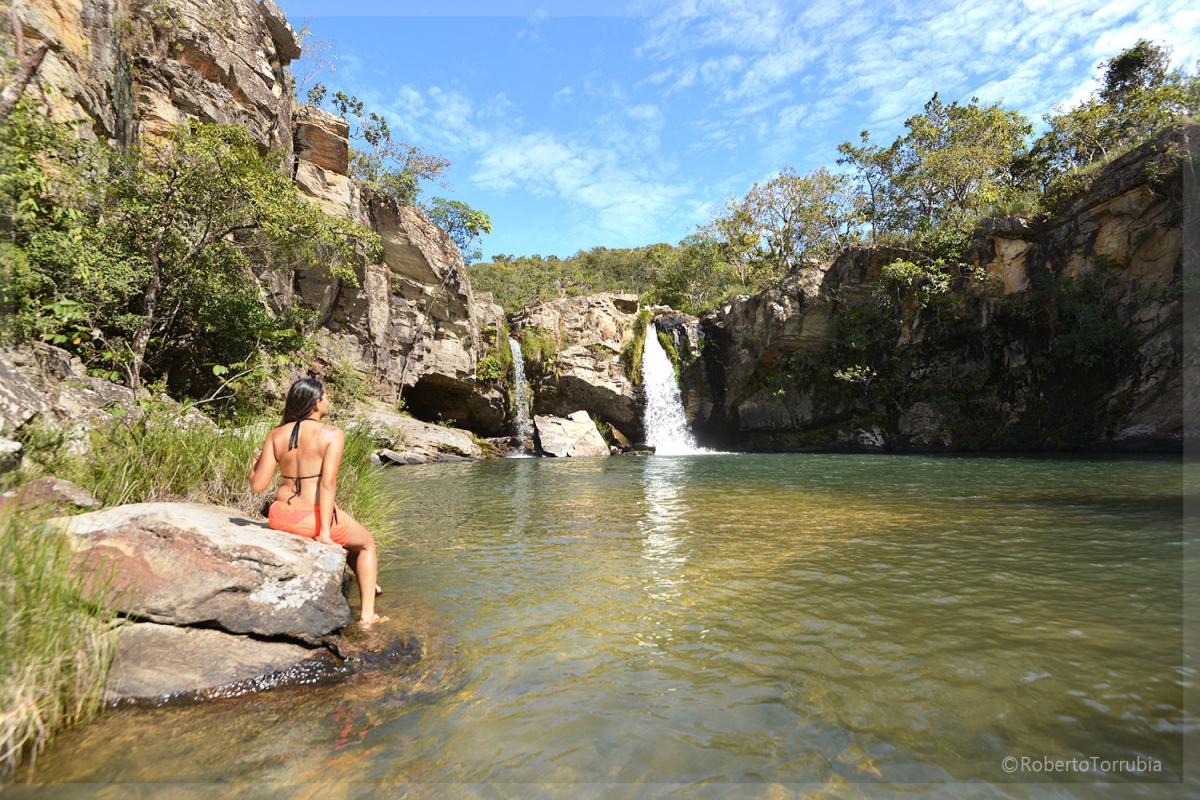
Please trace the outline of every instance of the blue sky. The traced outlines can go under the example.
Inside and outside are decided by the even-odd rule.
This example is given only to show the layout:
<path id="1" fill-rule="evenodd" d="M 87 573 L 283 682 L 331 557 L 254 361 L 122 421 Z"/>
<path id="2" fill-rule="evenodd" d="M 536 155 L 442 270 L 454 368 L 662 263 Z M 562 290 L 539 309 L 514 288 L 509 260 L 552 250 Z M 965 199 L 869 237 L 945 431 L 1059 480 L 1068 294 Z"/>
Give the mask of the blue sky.
<path id="1" fill-rule="evenodd" d="M 429 186 L 426 193 L 458 199 L 491 214 L 495 230 L 483 243 L 485 258 L 496 253 L 565 255 L 598 245 L 619 247 L 678 240 L 719 211 L 723 201 L 789 165 L 803 172 L 836 161 L 836 144 L 869 128 L 877 141 L 890 141 L 935 90 L 945 99 L 1000 100 L 1036 119 L 1057 104 L 1071 104 L 1091 92 L 1097 63 L 1144 37 L 1171 45 L 1175 63 L 1193 69 L 1200 56 L 1200 6 L 1193 2 L 1079 2 L 1072 0 L 976 0 L 967 3 L 743 0 L 519 2 L 515 0 L 415 2 L 281 0 L 295 27 L 308 23 L 313 39 L 334 41 L 335 66 L 319 80 L 358 96 L 387 118 L 398 137 L 451 159 L 446 188 Z"/>

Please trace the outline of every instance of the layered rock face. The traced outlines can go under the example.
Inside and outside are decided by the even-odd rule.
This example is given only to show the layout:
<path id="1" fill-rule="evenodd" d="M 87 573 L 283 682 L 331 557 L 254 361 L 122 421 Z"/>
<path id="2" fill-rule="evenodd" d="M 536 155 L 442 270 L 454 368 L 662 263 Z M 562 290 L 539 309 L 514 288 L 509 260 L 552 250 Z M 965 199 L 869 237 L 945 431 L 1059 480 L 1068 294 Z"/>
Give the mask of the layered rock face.
<path id="1" fill-rule="evenodd" d="M 1180 448 L 1184 429 L 1182 340 L 1183 182 L 1180 154 L 1196 148 L 1200 127 L 1189 126 L 1170 131 L 1102 168 L 1089 187 L 1044 220 L 991 220 L 977 232 L 973 258 L 988 278 L 967 294 L 958 317 L 936 324 L 928 313 L 915 324 L 901 325 L 890 348 L 894 382 L 884 387 L 835 378 L 855 337 L 871 334 L 861 326 L 873 304 L 882 266 L 912 254 L 883 248 L 851 248 L 830 265 L 791 276 L 755 296 L 734 298 L 703 319 L 705 375 L 685 378 L 690 393 L 710 395 L 712 409 L 697 422 L 710 441 L 755 449 L 831 447 L 914 450 L 941 449 Z"/>
<path id="2" fill-rule="evenodd" d="M 631 438 L 640 438 L 642 423 L 639 397 L 623 357 L 634 336 L 634 325 L 639 309 L 636 295 L 597 294 L 560 300 L 529 307 L 513 316 L 510 325 L 526 356 L 526 369 L 533 395 L 533 407 L 538 413 L 563 417 L 583 409 L 611 424 Z"/>
<path id="3" fill-rule="evenodd" d="M 337 281 L 318 263 L 281 270 L 262 264 L 256 272 L 269 304 L 277 310 L 295 303 L 314 310 L 329 336 L 321 339 L 327 363 L 348 358 L 354 367 L 370 372 L 380 397 L 394 399 L 403 390 L 411 410 L 420 417 L 452 419 L 481 433 L 502 433 L 507 410 L 505 393 L 474 381 L 476 365 L 483 355 L 482 330 L 502 323 L 504 312 L 487 297 L 474 298 L 459 251 L 447 235 L 413 208 L 400 208 L 383 196 L 365 196 L 349 177 L 349 128 L 346 121 L 313 107 L 294 108 L 289 64 L 300 52 L 295 32 L 273 0 L 137 0 L 127 3 L 102 0 L 32 0 L 17 7 L 29 47 L 46 40 L 52 46 L 27 96 L 40 101 L 54 120 L 80 120 L 80 132 L 127 144 L 154 139 L 187 119 L 240 125 L 249 131 L 265 150 L 278 150 L 301 192 L 326 210 L 372 226 L 384 240 L 382 262 L 361 267 L 356 286 Z"/>
<path id="4" fill-rule="evenodd" d="M 114 2 L 107 0 L 34 0 L 15 6 L 28 42 L 49 41 L 50 49 L 28 95 L 42 100 L 57 121 L 82 120 L 81 130 L 126 144 L 164 134 L 171 126 L 190 118 L 245 126 L 264 147 L 291 148 L 291 90 L 287 64 L 299 55 L 298 38 L 273 0 L 186 0 Z"/>

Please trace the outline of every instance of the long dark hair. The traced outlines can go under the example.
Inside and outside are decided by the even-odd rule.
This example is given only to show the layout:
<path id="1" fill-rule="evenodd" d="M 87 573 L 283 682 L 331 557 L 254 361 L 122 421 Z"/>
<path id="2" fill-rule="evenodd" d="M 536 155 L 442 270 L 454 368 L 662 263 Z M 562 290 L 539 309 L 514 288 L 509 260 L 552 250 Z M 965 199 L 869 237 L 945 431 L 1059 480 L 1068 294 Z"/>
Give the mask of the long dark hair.
<path id="1" fill-rule="evenodd" d="M 296 380 L 289 389 L 283 414 L 282 425 L 305 418 L 310 414 L 324 393 L 324 386 L 320 380 L 311 377 Z"/>

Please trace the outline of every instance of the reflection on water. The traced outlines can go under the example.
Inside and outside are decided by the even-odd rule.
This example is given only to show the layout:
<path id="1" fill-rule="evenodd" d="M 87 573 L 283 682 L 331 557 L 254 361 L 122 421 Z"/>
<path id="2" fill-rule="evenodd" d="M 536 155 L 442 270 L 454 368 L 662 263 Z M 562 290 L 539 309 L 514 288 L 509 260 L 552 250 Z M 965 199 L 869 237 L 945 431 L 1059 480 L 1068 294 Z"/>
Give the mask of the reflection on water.
<path id="1" fill-rule="evenodd" d="M 450 781 L 466 796 L 667 795 L 680 786 L 711 796 L 785 796 L 815 790 L 834 796 L 878 796 L 885 783 L 922 796 L 1181 796 L 1129 784 L 1123 775 L 1062 774 L 1056 787 L 1002 769 L 1004 756 L 1153 758 L 1162 768 L 1143 780 L 1178 781 L 1183 777 L 1181 734 L 1198 726 L 1183 710 L 1182 691 L 1194 678 L 1182 661 L 1182 578 L 1181 467 L 1166 461 L 1040 460 L 804 455 L 554 459 L 407 467 L 388 473 L 404 509 L 396 524 L 403 545 L 387 555 L 385 613 L 433 619 L 455 638 L 461 679 L 429 681 L 458 688 L 415 701 L 386 681 L 319 690 L 295 690 L 201 708 L 119 712 L 61 738 L 41 762 L 39 777 L 57 781 L 335 781 L 332 796 L 352 794 L 358 781 L 396 783 L 417 796 L 441 796 Z"/>

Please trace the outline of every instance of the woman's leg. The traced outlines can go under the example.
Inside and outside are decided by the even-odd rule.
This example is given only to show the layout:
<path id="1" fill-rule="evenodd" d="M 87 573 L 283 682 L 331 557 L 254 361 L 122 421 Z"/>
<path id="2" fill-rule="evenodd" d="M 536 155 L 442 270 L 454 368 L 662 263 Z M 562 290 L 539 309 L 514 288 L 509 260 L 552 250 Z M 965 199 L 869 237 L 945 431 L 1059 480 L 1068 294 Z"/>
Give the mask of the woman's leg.
<path id="1" fill-rule="evenodd" d="M 343 545 L 348 550 L 348 559 L 355 573 L 359 585 L 362 623 L 366 624 L 387 619 L 376 615 L 374 608 L 378 573 L 378 559 L 374 538 L 366 528 L 349 514 L 339 508 L 337 512 L 339 524 L 346 529 L 346 539 Z"/>

